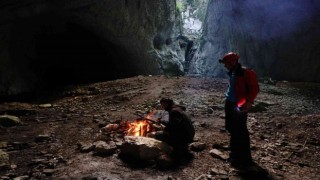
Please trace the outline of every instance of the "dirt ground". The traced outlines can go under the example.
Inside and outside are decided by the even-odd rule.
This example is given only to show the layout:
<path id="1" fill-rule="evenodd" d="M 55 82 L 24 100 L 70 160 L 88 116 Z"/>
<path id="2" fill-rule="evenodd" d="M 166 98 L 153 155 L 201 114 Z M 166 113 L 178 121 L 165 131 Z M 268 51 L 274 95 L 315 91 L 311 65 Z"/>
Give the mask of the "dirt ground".
<path id="1" fill-rule="evenodd" d="M 140 179 L 160 180 L 167 179 L 180 179 L 184 180 L 209 179 L 320 179 L 320 104 L 320 84 L 279 82 L 273 84 L 268 81 L 260 82 L 260 92 L 248 120 L 248 125 L 251 141 L 253 159 L 257 165 L 264 173 L 256 174 L 243 174 L 236 169 L 232 168 L 228 162 L 219 158 L 211 156 L 209 152 L 214 148 L 228 154 L 227 150 L 229 138 L 228 134 L 224 129 L 224 93 L 227 87 L 227 80 L 210 78 L 196 77 L 139 76 L 125 79 L 70 87 L 62 91 L 49 95 L 40 95 L 31 101 L 25 102 L 4 102 L 0 104 L 0 114 L 5 113 L 19 117 L 22 123 L 13 127 L 0 127 L 0 145 L 0 149 L 10 155 L 9 163 L 0 165 L 0 179 Z M 191 117 L 196 129 L 195 141 L 205 143 L 206 149 L 197 152 L 191 151 L 193 158 L 170 169 L 164 170 L 158 168 L 152 163 L 141 166 L 134 166 L 118 157 L 119 151 L 112 155 L 103 157 L 94 155 L 90 152 L 86 153 L 80 152 L 78 148 L 79 143 L 92 143 L 98 140 L 110 141 L 113 137 L 101 136 L 101 128 L 110 123 L 121 120 L 133 120 L 137 118 L 137 112 L 145 114 L 158 108 L 160 97 L 170 97 L 178 103 L 188 107 L 186 111 Z"/>

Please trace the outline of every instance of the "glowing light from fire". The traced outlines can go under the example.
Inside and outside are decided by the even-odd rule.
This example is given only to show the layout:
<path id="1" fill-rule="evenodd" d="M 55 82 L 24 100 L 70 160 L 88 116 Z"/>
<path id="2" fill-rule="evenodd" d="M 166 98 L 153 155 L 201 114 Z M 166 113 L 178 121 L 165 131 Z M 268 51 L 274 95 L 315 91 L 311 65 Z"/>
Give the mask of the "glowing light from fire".
<path id="1" fill-rule="evenodd" d="M 154 129 L 152 125 L 151 125 L 149 121 L 153 121 L 151 117 L 152 117 L 154 113 L 155 115 L 155 111 L 152 111 L 143 119 L 136 120 L 130 123 L 128 123 L 129 128 L 128 126 L 127 134 L 125 135 L 132 136 L 142 136 L 146 137 L 148 133 L 149 133 L 155 130 Z"/>
<path id="2" fill-rule="evenodd" d="M 152 115 L 155 114 L 155 111 L 153 111 L 149 113 L 146 117 L 146 119 L 151 119 Z"/>
<path id="3" fill-rule="evenodd" d="M 151 127 L 147 120 L 137 120 L 133 122 L 128 124 L 129 126 L 127 133 L 127 135 L 132 136 L 147 136 L 147 132 L 148 134 L 151 130 Z"/>

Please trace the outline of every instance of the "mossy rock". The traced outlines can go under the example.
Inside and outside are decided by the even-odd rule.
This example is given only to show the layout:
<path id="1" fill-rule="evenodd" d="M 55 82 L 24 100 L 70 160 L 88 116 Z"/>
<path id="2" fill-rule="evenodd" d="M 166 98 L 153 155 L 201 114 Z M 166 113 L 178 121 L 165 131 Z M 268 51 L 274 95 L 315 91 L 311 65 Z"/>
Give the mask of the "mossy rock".
<path id="1" fill-rule="evenodd" d="M 20 119 L 18 117 L 10 115 L 0 115 L 0 125 L 7 127 L 9 127 L 17 125 L 21 123 Z"/>

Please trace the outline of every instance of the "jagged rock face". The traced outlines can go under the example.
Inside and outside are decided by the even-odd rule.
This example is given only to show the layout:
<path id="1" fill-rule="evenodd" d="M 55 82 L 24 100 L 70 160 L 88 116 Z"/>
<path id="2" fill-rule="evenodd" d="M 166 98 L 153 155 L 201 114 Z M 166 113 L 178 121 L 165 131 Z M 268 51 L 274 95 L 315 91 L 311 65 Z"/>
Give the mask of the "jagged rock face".
<path id="1" fill-rule="evenodd" d="M 295 0 L 288 2 L 274 0 L 264 1 L 248 0 L 244 1 L 232 0 L 230 1 L 219 0 L 215 1 L 210 1 L 203 38 L 201 45 L 192 62 L 190 73 L 194 73 L 212 76 L 225 77 L 225 69 L 218 61 L 224 54 L 230 51 L 234 51 L 240 54 L 240 61 L 243 65 L 254 68 L 260 77 L 269 77 L 280 80 L 297 81 L 309 81 L 320 82 L 320 65 L 319 61 L 320 53 L 320 22 L 319 18 L 320 6 L 320 2 L 315 0 L 309 0 L 305 1 Z"/>
<path id="2" fill-rule="evenodd" d="M 182 23 L 181 30 L 181 34 L 185 35 L 186 36 L 190 38 L 188 39 L 197 39 L 201 37 L 202 33 L 202 29 L 204 21 L 209 0 L 177 0 L 177 8 L 181 14 L 181 25 Z"/>
<path id="3" fill-rule="evenodd" d="M 155 1 L 143 0 L 44 0 L 37 1 L 31 0 L 19 1 L 5 0 L 0 2 L 0 95 L 17 94 L 47 87 L 54 87 L 59 84 L 82 83 L 120 78 L 143 74 L 177 74 L 182 73 L 183 69 L 182 65 L 183 57 L 176 53 L 174 49 L 176 45 L 171 41 L 173 34 L 173 29 L 176 19 L 176 7 L 175 0 L 159 0 Z"/>

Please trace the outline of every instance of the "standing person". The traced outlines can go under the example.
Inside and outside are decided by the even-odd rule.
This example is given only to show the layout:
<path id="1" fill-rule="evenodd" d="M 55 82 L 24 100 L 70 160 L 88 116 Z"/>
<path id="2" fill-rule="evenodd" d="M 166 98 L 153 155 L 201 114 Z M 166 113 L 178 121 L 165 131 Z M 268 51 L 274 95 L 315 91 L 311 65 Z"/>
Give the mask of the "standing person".
<path id="1" fill-rule="evenodd" d="M 194 136 L 195 134 L 195 130 L 190 118 L 185 112 L 185 108 L 175 105 L 172 99 L 165 98 L 161 98 L 160 102 L 162 109 L 163 109 L 168 112 L 169 116 L 169 117 L 168 121 L 163 120 L 159 119 L 160 123 L 165 125 L 165 127 L 163 131 L 157 131 L 153 136 L 157 139 L 163 141 L 167 143 L 171 146 L 173 147 L 175 156 L 183 155 L 183 153 L 186 153 L 188 149 L 188 144 L 193 141 Z"/>
<path id="2" fill-rule="evenodd" d="M 250 146 L 250 142 L 249 133 L 247 127 L 247 120 L 248 112 L 252 106 L 255 99 L 259 91 L 259 87 L 257 79 L 256 74 L 252 69 L 244 68 L 238 61 L 240 57 L 239 55 L 233 52 L 225 54 L 222 60 L 218 62 L 223 63 L 228 72 L 229 78 L 230 76 L 229 85 L 226 93 L 225 112 L 225 125 L 226 129 L 230 134 L 230 154 L 229 158 L 232 166 L 239 167 L 246 167 L 252 165 L 252 160 Z"/>

